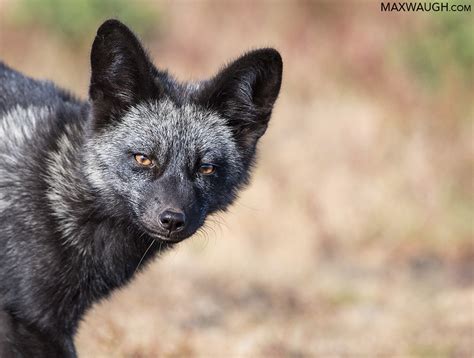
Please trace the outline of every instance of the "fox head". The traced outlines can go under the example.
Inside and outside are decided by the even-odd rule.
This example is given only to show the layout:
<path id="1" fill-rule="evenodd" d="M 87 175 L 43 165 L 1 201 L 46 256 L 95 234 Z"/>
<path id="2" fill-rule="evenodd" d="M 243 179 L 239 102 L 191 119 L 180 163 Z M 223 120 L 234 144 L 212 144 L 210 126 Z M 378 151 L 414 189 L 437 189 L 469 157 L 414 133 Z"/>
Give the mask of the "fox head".
<path id="1" fill-rule="evenodd" d="M 91 79 L 89 92 L 91 107 L 89 133 L 85 156 L 86 176 L 112 215 L 125 216 L 140 230 L 157 239 L 172 242 L 183 240 L 197 231 L 209 214 L 226 209 L 235 198 L 239 189 L 248 182 L 250 170 L 254 162 L 257 142 L 267 128 L 274 103 L 279 93 L 282 76 L 282 58 L 276 50 L 268 48 L 249 52 L 226 66 L 211 79 L 190 84 L 176 82 L 167 72 L 159 70 L 154 66 L 136 36 L 123 24 L 116 20 L 108 20 L 98 30 L 91 52 Z"/>

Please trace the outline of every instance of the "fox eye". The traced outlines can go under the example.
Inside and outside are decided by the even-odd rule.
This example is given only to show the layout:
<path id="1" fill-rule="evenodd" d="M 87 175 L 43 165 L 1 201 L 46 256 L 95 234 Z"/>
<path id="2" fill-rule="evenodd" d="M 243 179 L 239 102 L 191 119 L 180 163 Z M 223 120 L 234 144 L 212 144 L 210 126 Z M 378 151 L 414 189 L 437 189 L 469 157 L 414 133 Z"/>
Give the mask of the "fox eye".
<path id="1" fill-rule="evenodd" d="M 154 164 L 152 160 L 147 156 L 143 154 L 135 154 L 134 157 L 135 161 L 139 164 L 144 167 L 152 167 Z"/>
<path id="2" fill-rule="evenodd" d="M 199 169 L 199 173 L 205 175 L 209 175 L 213 174 L 216 170 L 216 166 L 208 163 L 204 163 L 200 165 Z"/>

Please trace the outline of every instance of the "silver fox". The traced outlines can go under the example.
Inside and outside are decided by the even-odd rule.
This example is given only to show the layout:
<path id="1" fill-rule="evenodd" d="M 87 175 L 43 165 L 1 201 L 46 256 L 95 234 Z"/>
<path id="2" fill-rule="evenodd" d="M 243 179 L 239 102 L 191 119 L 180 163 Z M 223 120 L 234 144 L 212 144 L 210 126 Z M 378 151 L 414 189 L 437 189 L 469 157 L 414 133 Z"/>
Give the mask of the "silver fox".
<path id="1" fill-rule="evenodd" d="M 91 52 L 91 77 L 88 102 L 80 100 L 49 82 L 33 80 L 0 63 L 0 357 L 76 357 L 73 338 L 81 318 L 90 306 L 130 280 L 140 262 L 148 262 L 160 252 L 193 235 L 211 214 L 224 210 L 234 201 L 240 189 L 248 183 L 258 140 L 265 132 L 280 89 L 282 77 L 282 59 L 276 50 L 268 48 L 248 52 L 222 69 L 211 79 L 195 83 L 180 83 L 167 73 L 154 66 L 135 35 L 118 20 L 107 20 L 98 30 Z"/>

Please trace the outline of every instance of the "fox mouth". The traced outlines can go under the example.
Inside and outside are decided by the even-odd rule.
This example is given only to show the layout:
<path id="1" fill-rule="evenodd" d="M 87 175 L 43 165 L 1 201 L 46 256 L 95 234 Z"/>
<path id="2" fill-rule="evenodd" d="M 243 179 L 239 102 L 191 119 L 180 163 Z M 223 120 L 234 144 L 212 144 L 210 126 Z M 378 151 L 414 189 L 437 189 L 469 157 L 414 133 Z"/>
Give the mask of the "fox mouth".
<path id="1" fill-rule="evenodd" d="M 190 237 L 192 235 L 173 236 L 168 233 L 165 233 L 154 230 L 147 227 L 142 224 L 143 231 L 150 236 L 155 239 L 161 240 L 161 241 L 169 243 L 177 243 L 182 241 Z"/>
<path id="2" fill-rule="evenodd" d="M 202 212 L 197 223 L 191 220 L 181 229 L 173 231 L 161 226 L 157 223 L 157 219 L 151 217 L 149 220 L 142 214 L 139 215 L 135 214 L 135 223 L 142 232 L 157 240 L 168 243 L 177 243 L 189 238 L 195 234 L 197 230 L 201 227 L 204 222 L 206 213 Z"/>

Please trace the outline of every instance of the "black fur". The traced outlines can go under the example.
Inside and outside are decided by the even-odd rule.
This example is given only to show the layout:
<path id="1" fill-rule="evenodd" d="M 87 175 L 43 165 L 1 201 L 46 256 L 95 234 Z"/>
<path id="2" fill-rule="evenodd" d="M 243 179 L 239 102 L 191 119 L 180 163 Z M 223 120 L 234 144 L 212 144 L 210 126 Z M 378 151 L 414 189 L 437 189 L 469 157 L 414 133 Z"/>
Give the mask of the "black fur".
<path id="1" fill-rule="evenodd" d="M 229 65 L 210 80 L 196 84 L 179 83 L 164 71 L 156 69 L 133 33 L 118 20 L 108 20 L 99 29 L 92 47 L 90 101 L 81 101 L 50 83 L 31 79 L 0 63 L 0 153 L 0 357 L 75 357 L 73 338 L 81 318 L 90 306 L 130 280 L 139 265 L 193 234 L 203 223 L 207 215 L 226 208 L 235 198 L 239 189 L 248 181 L 250 168 L 254 160 L 257 140 L 265 131 L 281 85 L 282 62 L 277 50 L 266 49 L 250 52 Z M 183 228 L 175 231 L 164 227 L 163 214 L 169 210 L 178 211 L 185 220 Z M 147 154 L 155 165 L 145 168 L 134 160 L 136 153 Z M 200 166 L 211 162 L 217 171 L 209 175 L 200 174 Z"/>

